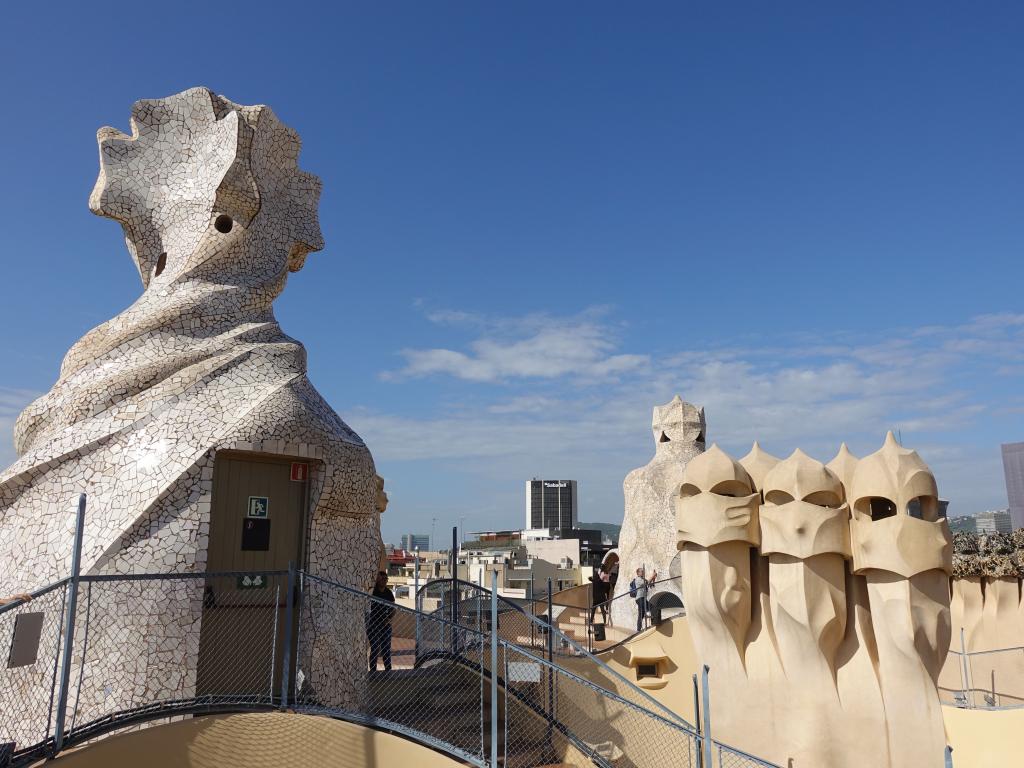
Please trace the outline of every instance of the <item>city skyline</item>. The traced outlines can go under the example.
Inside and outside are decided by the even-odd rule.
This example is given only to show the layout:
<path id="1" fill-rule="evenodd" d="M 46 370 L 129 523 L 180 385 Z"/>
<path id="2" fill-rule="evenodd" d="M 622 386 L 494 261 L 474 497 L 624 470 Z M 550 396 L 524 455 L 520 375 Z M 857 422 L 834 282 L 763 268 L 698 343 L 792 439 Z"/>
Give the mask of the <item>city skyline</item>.
<path id="1" fill-rule="evenodd" d="M 125 57 L 124 47 L 94 45 L 109 31 L 91 6 L 68 6 L 56 25 L 41 25 L 28 5 L 12 6 L 0 36 L 8 119 L 0 128 L 5 146 L 22 147 L 31 123 L 31 151 L 10 152 L 0 201 L 5 278 L 0 295 L 0 465 L 13 461 L 12 429 L 18 411 L 52 386 L 70 344 L 133 302 L 142 289 L 117 224 L 92 217 L 85 203 L 97 175 L 95 132 L 103 124 L 127 129 L 127 104 L 202 84 L 240 103 L 267 103 L 304 138 L 300 164 L 324 179 L 320 218 L 326 246 L 292 277 L 275 310 L 284 331 L 305 344 L 313 385 L 368 444 L 392 502 L 382 519 L 385 541 L 410 530 L 508 528 L 522 524 L 522 481 L 543 476 L 578 478 L 581 520 L 621 523 L 623 478 L 651 458 L 650 409 L 677 394 L 707 410 L 708 442 L 741 456 L 755 439 L 778 457 L 799 447 L 827 462 L 844 440 L 858 456 L 875 451 L 891 428 L 931 466 L 953 515 L 1007 506 L 999 445 L 1024 440 L 1024 313 L 1019 309 L 1023 108 L 1017 73 L 1024 70 L 1024 9 L 1010 5 L 975 10 L 913 3 L 896 8 L 835 10 L 808 3 L 744 11 L 655 4 L 644 14 L 597 2 L 587 12 L 530 4 L 439 15 L 427 6 L 401 2 L 396 8 L 343 5 L 283 20 L 273 34 L 254 15 L 232 18 L 233 30 L 255 50 L 276 50 L 281 34 L 303 42 L 303 55 L 264 67 L 240 68 L 214 46 L 198 46 L 190 55 Z M 146 50 L 172 51 L 195 36 L 194 15 L 143 8 L 124 21 L 123 39 L 146 40 Z"/>

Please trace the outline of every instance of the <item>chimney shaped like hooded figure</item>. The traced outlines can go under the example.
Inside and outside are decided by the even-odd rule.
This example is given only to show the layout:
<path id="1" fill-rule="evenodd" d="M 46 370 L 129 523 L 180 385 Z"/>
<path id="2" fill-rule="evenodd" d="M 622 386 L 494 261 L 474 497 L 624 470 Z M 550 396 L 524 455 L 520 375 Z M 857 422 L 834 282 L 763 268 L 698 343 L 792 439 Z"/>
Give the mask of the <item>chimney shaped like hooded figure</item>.
<path id="1" fill-rule="evenodd" d="M 68 576 L 71 552 L 70 511 L 80 492 L 89 495 L 81 568 L 85 574 L 207 570 L 215 456 L 225 449 L 299 458 L 309 466 L 305 528 L 305 568 L 334 580 L 368 588 L 376 569 L 380 542 L 374 462 L 367 447 L 320 396 L 308 379 L 305 348 L 279 328 L 272 306 L 290 274 L 302 269 L 308 254 L 324 247 L 317 217 L 321 180 L 297 167 L 300 139 L 265 106 L 241 106 L 204 88 L 194 88 L 167 98 L 139 101 L 132 108 L 128 133 L 105 127 L 98 132 L 100 172 L 88 204 L 93 213 L 119 222 L 143 293 L 123 312 L 89 332 L 68 351 L 53 389 L 23 410 L 14 427 L 18 461 L 0 475 L 0 581 L 12 590 L 29 589 Z M 357 648 L 362 641 L 361 623 L 324 615 L 324 635 Z M 195 659 L 180 658 L 171 697 L 187 697 Z M 167 598 L 161 607 L 172 621 L 188 622 L 189 600 L 176 603 Z M 125 630 L 154 633 L 160 629 L 125 626 Z M 321 679 L 317 688 L 332 691 L 332 682 Z"/>

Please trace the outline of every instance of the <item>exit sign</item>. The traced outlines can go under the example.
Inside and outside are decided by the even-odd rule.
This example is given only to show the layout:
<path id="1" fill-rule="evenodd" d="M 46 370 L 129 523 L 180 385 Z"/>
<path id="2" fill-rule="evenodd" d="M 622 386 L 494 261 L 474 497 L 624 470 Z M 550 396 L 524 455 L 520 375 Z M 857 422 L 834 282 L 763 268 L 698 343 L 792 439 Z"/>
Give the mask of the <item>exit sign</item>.
<path id="1" fill-rule="evenodd" d="M 305 482 L 308 478 L 308 469 L 309 465 L 305 463 L 301 463 L 293 462 L 291 465 L 291 473 L 290 477 L 291 481 L 300 482 Z"/>

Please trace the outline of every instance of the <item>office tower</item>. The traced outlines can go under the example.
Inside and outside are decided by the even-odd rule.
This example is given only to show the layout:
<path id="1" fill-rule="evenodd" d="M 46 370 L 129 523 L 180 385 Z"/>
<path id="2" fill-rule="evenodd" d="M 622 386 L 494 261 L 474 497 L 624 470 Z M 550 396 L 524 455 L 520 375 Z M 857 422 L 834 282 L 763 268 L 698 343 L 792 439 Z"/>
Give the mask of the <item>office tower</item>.
<path id="1" fill-rule="evenodd" d="M 570 530 L 578 526 L 577 493 L 577 480 L 541 480 L 535 479 L 526 482 L 526 529 Z"/>
<path id="2" fill-rule="evenodd" d="M 1024 442 L 1002 444 L 1002 455 L 1011 523 L 1013 529 L 1024 528 Z"/>
<path id="3" fill-rule="evenodd" d="M 401 548 L 406 551 L 412 551 L 418 547 L 422 551 L 428 551 L 430 544 L 429 535 L 425 534 L 419 534 L 407 533 L 401 535 Z"/>

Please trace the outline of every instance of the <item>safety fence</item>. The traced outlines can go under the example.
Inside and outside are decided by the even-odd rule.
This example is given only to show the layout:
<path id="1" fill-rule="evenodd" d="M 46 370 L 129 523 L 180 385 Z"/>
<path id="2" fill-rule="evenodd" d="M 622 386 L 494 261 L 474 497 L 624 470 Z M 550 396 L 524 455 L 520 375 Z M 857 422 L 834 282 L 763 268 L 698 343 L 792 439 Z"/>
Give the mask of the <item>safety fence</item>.
<path id="1" fill-rule="evenodd" d="M 5 665 L 0 678 L 0 754 L 3 742 L 22 744 L 44 744 L 52 733 L 57 677 L 59 673 L 68 585 L 68 580 L 63 580 L 34 593 L 32 601 L 12 604 L 0 608 L 0 638 L 6 643 L 0 650 L 7 650 Z"/>
<path id="2" fill-rule="evenodd" d="M 502 616 L 516 610 L 533 620 L 507 618 L 508 627 L 503 636 L 524 647 L 546 650 L 547 634 L 537 632 L 539 627 L 555 626 L 557 642 L 554 651 L 556 655 L 569 656 L 597 653 L 622 643 L 640 632 L 673 616 L 686 614 L 681 599 L 681 577 L 671 577 L 652 583 L 648 588 L 649 600 L 640 602 L 628 592 L 614 598 L 600 594 L 595 599 L 594 584 L 587 584 L 557 592 L 549 592 L 539 599 L 498 596 Z M 471 621 L 479 601 L 488 599 L 489 590 L 471 582 L 441 578 L 429 581 L 419 588 L 416 598 L 417 609 L 430 613 L 443 612 L 454 620 L 456 613 Z M 509 634 L 515 629 L 520 633 L 514 639 Z M 613 622 L 613 613 L 621 617 Z"/>
<path id="3" fill-rule="evenodd" d="M 712 748 L 712 755 L 710 763 L 714 768 L 777 768 L 776 765 L 734 748 L 715 742 Z"/>
<path id="4" fill-rule="evenodd" d="M 546 601 L 528 601 L 512 599 L 498 595 L 498 634 L 504 640 L 514 645 L 563 657 L 577 657 L 587 654 L 586 649 L 557 626 L 558 614 L 565 608 Z M 417 609 L 432 615 L 442 616 L 453 623 L 472 628 L 490 620 L 491 591 L 471 582 L 454 579 L 439 579 L 428 582 L 421 588 L 417 596 Z"/>
<path id="5" fill-rule="evenodd" d="M 612 622 L 612 626 L 616 628 L 615 639 L 620 642 L 633 634 L 643 631 L 675 615 L 686 615 L 682 597 L 682 576 L 676 576 L 649 582 L 646 589 L 627 590 L 607 601 L 598 615 Z"/>
<path id="6" fill-rule="evenodd" d="M 558 631 L 521 609 L 504 605 L 488 591 L 450 583 L 444 610 L 419 611 L 376 598 L 359 589 L 293 569 L 288 571 L 84 576 L 59 582 L 34 593 L 31 601 L 0 607 L 0 639 L 8 661 L 0 671 L 0 755 L 6 749 L 17 767 L 120 728 L 184 715 L 280 709 L 328 715 L 403 734 L 474 765 L 531 768 L 556 763 L 647 766 L 771 766 L 711 739 L 708 720 L 699 727 L 685 722 L 580 648 L 563 648 Z M 452 611 L 451 596 L 461 594 Z"/>
<path id="7" fill-rule="evenodd" d="M 550 601 L 536 601 L 524 607 L 514 601 L 499 595 L 492 600 L 497 605 L 496 623 L 492 630 L 502 642 L 544 658 L 549 662 L 581 672 L 594 686 L 688 726 L 684 719 L 593 654 L 580 642 L 563 631 L 547 617 L 557 616 L 556 593 Z M 491 632 L 492 591 L 470 582 L 445 579 L 430 582 L 420 589 L 417 602 L 423 609 L 433 609 L 431 615 L 442 616 L 453 625 Z M 449 630 L 446 635 L 439 637 L 424 636 L 421 629 L 423 653 L 459 653 L 458 634 Z"/>
<path id="8" fill-rule="evenodd" d="M 585 677 L 569 671 L 537 655 L 499 640 L 501 664 L 500 676 L 504 684 L 500 689 L 505 713 L 502 758 L 506 766 L 526 768 L 564 761 L 567 754 L 575 754 L 598 765 L 607 765 L 694 766 L 700 766 L 702 739 L 699 733 L 595 685 Z M 543 749 L 552 749 L 547 754 L 539 753 Z"/>
<path id="9" fill-rule="evenodd" d="M 941 698 L 946 702 L 963 708 L 980 709 L 1010 709 L 1024 707 L 1024 646 L 974 651 L 959 651 L 950 649 L 946 665 L 940 677 L 939 689 Z M 952 675 L 948 669 L 955 665 L 956 669 Z"/>

